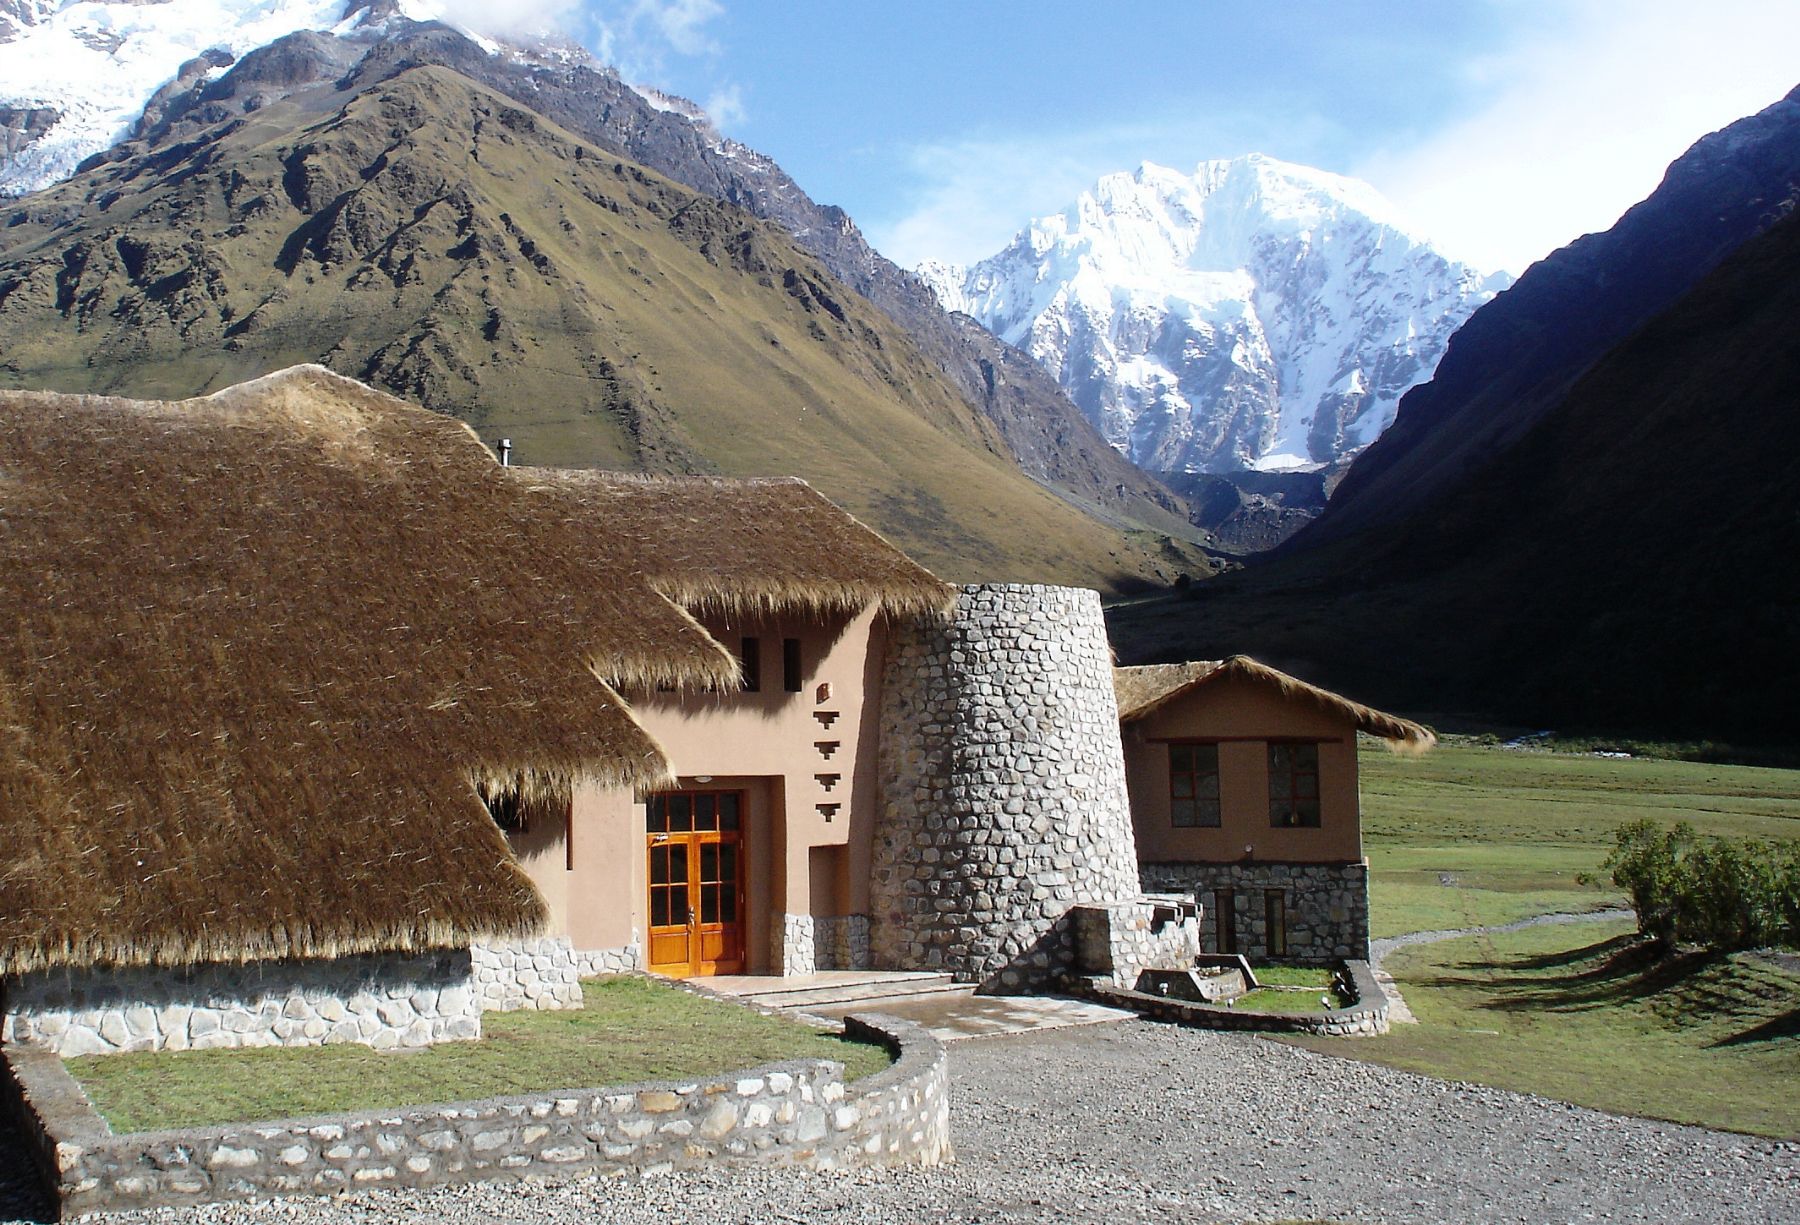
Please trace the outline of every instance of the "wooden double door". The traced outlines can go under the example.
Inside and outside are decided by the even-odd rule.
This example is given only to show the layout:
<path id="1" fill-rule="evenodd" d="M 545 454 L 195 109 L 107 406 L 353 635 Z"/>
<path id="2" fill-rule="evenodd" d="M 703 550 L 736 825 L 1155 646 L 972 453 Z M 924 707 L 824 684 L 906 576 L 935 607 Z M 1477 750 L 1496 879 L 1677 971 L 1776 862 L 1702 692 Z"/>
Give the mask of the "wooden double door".
<path id="1" fill-rule="evenodd" d="M 650 796 L 647 801 L 648 961 L 651 971 L 679 977 L 742 973 L 745 963 L 745 861 L 743 833 L 747 805 L 742 791 L 673 791 Z"/>

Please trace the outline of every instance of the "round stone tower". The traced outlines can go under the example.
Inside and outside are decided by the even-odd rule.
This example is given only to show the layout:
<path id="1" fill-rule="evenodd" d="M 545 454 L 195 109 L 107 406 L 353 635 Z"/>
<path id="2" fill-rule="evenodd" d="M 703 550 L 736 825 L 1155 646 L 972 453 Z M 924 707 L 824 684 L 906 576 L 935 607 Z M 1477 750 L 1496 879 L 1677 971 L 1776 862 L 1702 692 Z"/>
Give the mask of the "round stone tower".
<path id="1" fill-rule="evenodd" d="M 899 628 L 890 642 L 882 695 L 881 806 L 874 833 L 871 886 L 871 941 L 876 965 L 884 968 L 941 969 L 998 990 L 1017 990 L 1051 979 L 1074 960 L 1074 935 L 1065 915 L 1074 904 L 1121 902 L 1139 894 L 1138 866 L 1126 789 L 1110 653 L 1096 591 L 1035 585 L 982 585 L 963 588 L 950 623 Z"/>

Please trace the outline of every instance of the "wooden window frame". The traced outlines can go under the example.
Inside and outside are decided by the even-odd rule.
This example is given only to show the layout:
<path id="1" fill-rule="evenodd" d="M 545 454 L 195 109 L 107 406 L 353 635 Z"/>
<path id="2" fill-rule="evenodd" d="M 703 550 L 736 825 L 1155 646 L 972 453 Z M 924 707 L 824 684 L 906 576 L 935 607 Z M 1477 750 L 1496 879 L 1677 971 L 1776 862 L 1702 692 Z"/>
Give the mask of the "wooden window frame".
<path id="1" fill-rule="evenodd" d="M 1168 760 L 1169 820 L 1172 828 L 1218 829 L 1222 827 L 1222 784 L 1218 742 L 1207 740 L 1181 740 L 1168 743 Z M 1202 771 L 1198 752 L 1191 768 L 1177 770 L 1177 750 L 1210 750 L 1211 770 Z M 1213 782 L 1213 794 L 1209 797 L 1203 794 L 1202 779 L 1210 776 Z M 1181 804 L 1192 805 L 1192 818 L 1184 820 L 1178 816 Z M 1186 797 L 1179 794 L 1178 782 L 1181 778 L 1187 780 L 1189 793 Z M 1211 820 L 1202 819 L 1201 804 L 1211 803 Z"/>
<path id="2" fill-rule="evenodd" d="M 1308 739 L 1270 739 L 1266 755 L 1269 783 L 1268 789 L 1270 824 L 1272 828 L 1314 829 L 1321 828 L 1323 822 L 1321 741 Z M 1290 755 L 1290 763 L 1285 772 L 1285 787 L 1278 791 L 1277 781 L 1283 774 L 1277 767 L 1277 751 L 1284 748 L 1289 750 L 1312 749 L 1311 771 L 1301 769 L 1296 755 Z M 1298 783 L 1309 776 L 1311 780 L 1311 796 L 1304 795 Z M 1284 801 L 1289 806 L 1289 814 L 1285 820 L 1278 812 L 1277 805 Z M 1302 807 L 1302 802 L 1309 799 L 1311 803 L 1310 815 Z"/>

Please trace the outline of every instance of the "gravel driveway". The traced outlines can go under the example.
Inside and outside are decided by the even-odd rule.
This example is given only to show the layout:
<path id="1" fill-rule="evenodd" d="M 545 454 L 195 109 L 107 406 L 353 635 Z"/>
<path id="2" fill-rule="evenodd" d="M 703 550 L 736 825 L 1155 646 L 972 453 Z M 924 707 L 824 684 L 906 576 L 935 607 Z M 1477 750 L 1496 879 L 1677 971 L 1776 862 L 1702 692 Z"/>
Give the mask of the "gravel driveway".
<path id="1" fill-rule="evenodd" d="M 540 1187 L 479 1185 L 425 1193 L 378 1192 L 347 1200 L 237 1206 L 112 1220 L 344 1223 L 382 1221 L 633 1223 L 795 1221 L 879 1225 L 886 1222 L 1181 1222 L 1325 1217 L 1383 1222 L 1800 1221 L 1800 1146 L 1618 1117 L 1497 1090 L 1457 1085 L 1315 1054 L 1245 1035 L 1211 1033 L 1132 1021 L 965 1042 L 951 1048 L 957 1165 L 941 1170 L 845 1175 L 756 1170 Z M 0 1135 L 0 1217 L 22 1210 L 16 1139 Z"/>

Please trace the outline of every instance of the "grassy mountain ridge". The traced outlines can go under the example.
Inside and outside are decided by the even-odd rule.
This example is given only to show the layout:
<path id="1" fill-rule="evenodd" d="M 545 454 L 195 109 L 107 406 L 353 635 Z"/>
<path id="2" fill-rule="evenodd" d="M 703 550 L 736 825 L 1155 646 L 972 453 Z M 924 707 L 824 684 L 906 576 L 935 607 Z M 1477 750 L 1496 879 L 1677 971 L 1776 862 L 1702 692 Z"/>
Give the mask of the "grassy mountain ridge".
<path id="1" fill-rule="evenodd" d="M 1790 744 L 1800 738 L 1800 708 L 1790 688 L 1800 669 L 1800 516 L 1800 329 L 1800 214 L 1790 214 L 1744 244 L 1672 305 L 1603 356 L 1509 449 L 1432 506 L 1376 532 L 1314 546 L 1193 589 L 1192 597 L 1117 608 L 1111 622 L 1123 658 L 1202 657 L 1243 650 L 1374 701 L 1407 709 L 1507 718 L 1518 722 Z"/>
<path id="2" fill-rule="evenodd" d="M 1110 585 L 1157 571 L 1156 540 L 1140 547 L 1075 510 L 1020 473 L 996 427 L 950 385 L 888 318 L 841 284 L 779 229 L 589 144 L 448 68 L 408 67 L 358 91 L 317 80 L 253 110 L 183 127 L 9 208 L 0 223 L 0 385 L 168 397 L 201 393 L 296 362 L 313 360 L 470 421 L 486 435 L 511 435 L 523 462 L 805 477 L 948 578 L 1048 579 Z"/>

